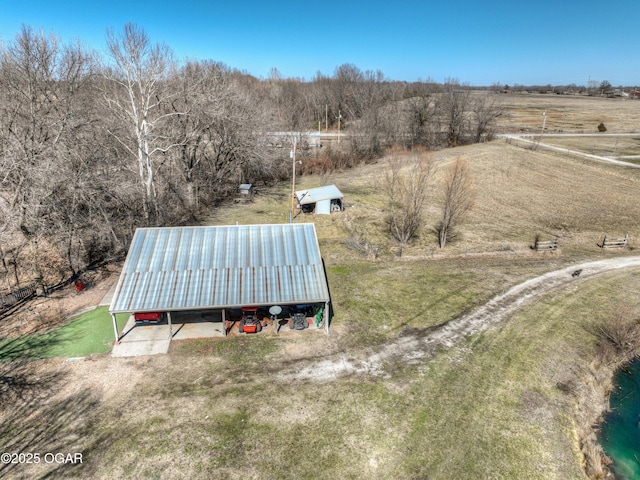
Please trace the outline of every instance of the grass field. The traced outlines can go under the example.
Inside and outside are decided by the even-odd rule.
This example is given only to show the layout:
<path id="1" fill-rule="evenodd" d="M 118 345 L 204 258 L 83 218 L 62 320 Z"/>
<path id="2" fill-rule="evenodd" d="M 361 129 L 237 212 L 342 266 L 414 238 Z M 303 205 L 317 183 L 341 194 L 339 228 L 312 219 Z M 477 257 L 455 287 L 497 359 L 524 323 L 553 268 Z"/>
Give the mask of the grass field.
<path id="1" fill-rule="evenodd" d="M 545 133 L 598 133 L 598 126 L 601 122 L 607 127 L 607 133 L 639 133 L 640 109 L 637 100 L 618 98 L 610 99 L 597 97 L 553 95 L 510 94 L 512 95 L 499 95 L 500 100 L 506 108 L 506 114 L 498 120 L 498 133 L 511 133 L 524 132 L 537 134 L 541 132 L 543 123 L 543 113 L 546 113 Z"/>
<path id="2" fill-rule="evenodd" d="M 596 342 L 588 327 L 622 304 L 640 314 L 640 272 L 627 270 L 579 280 L 525 304 L 505 322 L 424 360 L 387 362 L 381 374 L 326 375 L 317 380 L 290 380 L 296 372 L 330 362 L 362 365 L 384 345 L 408 335 L 422 335 L 527 279 L 581 261 L 633 254 L 640 236 L 640 172 L 541 151 L 533 151 L 500 141 L 429 154 L 437 169 L 424 230 L 400 258 L 384 227 L 385 198 L 379 187 L 386 161 L 326 176 L 298 178 L 301 189 L 334 182 L 345 194 L 346 211 L 338 215 L 297 218 L 315 222 L 336 310 L 330 336 L 306 331 L 278 337 L 272 335 L 175 342 L 168 355 L 122 360 L 96 354 L 79 363 L 48 359 L 30 362 L 23 373 L 24 384 L 35 385 L 16 400 L 2 383 L 0 430 L 6 451 L 83 452 L 83 464 L 0 465 L 0 477 L 12 478 L 62 477 L 69 478 L 370 479 L 477 479 L 482 478 L 585 479 L 578 439 L 577 397 L 559 386 L 581 381 L 580 372 L 592 363 Z M 471 165 L 477 193 L 475 208 L 460 229 L 460 238 L 441 252 L 431 229 L 437 220 L 439 188 L 445 167 L 459 155 Z M 261 188 L 254 203 L 233 205 L 211 212 L 204 223 L 278 223 L 287 221 L 289 184 Z M 608 126 L 616 125 L 615 108 L 604 100 L 550 105 L 537 98 L 513 111 L 511 121 L 524 124 L 543 108 L 564 114 L 576 128 L 602 118 Z M 629 235 L 631 249 L 604 251 L 596 247 L 603 235 Z M 534 253 L 530 247 L 536 234 L 561 239 L 558 253 Z M 353 236 L 377 248 L 377 258 L 350 247 Z M 105 338 L 110 339 L 112 322 L 105 320 Z M 80 347 L 65 354 L 79 356 Z"/>
<path id="3" fill-rule="evenodd" d="M 638 163 L 640 160 L 640 137 L 619 137 L 611 136 L 607 137 L 603 136 L 573 137 L 562 137 L 546 136 L 542 141 L 546 144 L 594 155 L 623 160 L 633 163 Z"/>

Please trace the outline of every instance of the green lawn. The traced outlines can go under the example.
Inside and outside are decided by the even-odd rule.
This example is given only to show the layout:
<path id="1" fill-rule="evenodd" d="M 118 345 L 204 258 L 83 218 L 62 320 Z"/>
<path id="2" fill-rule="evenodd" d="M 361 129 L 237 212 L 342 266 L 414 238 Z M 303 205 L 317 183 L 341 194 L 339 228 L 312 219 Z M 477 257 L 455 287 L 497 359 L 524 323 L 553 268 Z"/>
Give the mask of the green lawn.
<path id="1" fill-rule="evenodd" d="M 108 307 L 104 306 L 82 314 L 62 326 L 44 334 L 29 335 L 16 338 L 0 340 L 0 361 L 8 361 L 17 359 L 62 357 L 66 358 L 79 357 L 107 352 L 111 350 L 114 337 L 112 320 L 108 312 Z M 120 329 L 126 320 L 122 315 L 118 320 Z"/>

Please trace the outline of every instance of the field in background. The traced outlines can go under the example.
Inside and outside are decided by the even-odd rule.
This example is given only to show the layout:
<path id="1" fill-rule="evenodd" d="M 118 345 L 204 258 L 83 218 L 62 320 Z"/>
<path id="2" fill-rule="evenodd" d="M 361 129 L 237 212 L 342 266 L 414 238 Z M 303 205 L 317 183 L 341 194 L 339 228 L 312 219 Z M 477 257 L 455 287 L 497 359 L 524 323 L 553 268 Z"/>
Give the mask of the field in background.
<path id="1" fill-rule="evenodd" d="M 546 113 L 545 133 L 599 133 L 598 125 L 603 122 L 607 129 L 607 133 L 640 133 L 640 101 L 627 98 L 608 98 L 581 96 L 526 94 L 490 94 L 507 107 L 507 114 L 498 119 L 498 133 L 541 133 L 543 124 L 543 113 Z"/>
<path id="2" fill-rule="evenodd" d="M 49 399 L 36 401 L 30 396 L 3 406 L 0 428 L 2 438 L 15 438 L 4 447 L 18 451 L 78 451 L 84 454 L 83 465 L 7 466 L 0 473 L 13 478 L 32 478 L 48 469 L 72 477 L 352 479 L 439 478 L 584 478 L 573 422 L 575 398 L 560 389 L 593 355 L 595 341 L 587 326 L 604 318 L 614 305 L 623 304 L 640 313 L 640 278 L 634 270 L 582 280 L 527 305 L 503 325 L 476 336 L 424 362 L 387 364 L 384 376 L 355 375 L 314 381 L 286 381 L 282 374 L 335 361 L 362 363 L 383 344 L 404 335 L 419 335 L 470 310 L 525 279 L 580 261 L 637 253 L 633 250 L 604 251 L 595 245 L 606 235 L 628 235 L 634 250 L 639 241 L 640 172 L 499 142 L 429 153 L 436 170 L 425 228 L 401 258 L 385 230 L 385 197 L 379 186 L 387 160 L 331 175 L 298 178 L 299 189 L 334 183 L 345 193 L 346 211 L 338 215 L 298 217 L 295 221 L 314 221 L 325 261 L 336 313 L 330 336 L 308 332 L 175 343 L 167 356 L 127 359 L 93 356 L 82 362 L 65 363 L 54 360 L 31 363 L 31 374 L 47 385 Z M 431 229 L 438 219 L 441 179 L 446 168 L 458 155 L 470 163 L 477 191 L 476 207 L 460 230 L 459 239 L 442 252 Z M 547 108 L 547 127 L 560 128 L 549 112 L 564 112 L 563 128 L 586 128 L 596 121 L 616 126 L 615 112 L 638 104 L 539 96 L 513 111 L 508 121 L 530 129 L 541 108 Z M 230 205 L 213 212 L 204 223 L 278 223 L 288 221 L 290 184 L 260 188 L 255 203 Z M 536 234 L 561 239 L 558 253 L 535 253 L 530 247 Z M 377 259 L 354 247 L 353 239 L 377 248 Z"/>

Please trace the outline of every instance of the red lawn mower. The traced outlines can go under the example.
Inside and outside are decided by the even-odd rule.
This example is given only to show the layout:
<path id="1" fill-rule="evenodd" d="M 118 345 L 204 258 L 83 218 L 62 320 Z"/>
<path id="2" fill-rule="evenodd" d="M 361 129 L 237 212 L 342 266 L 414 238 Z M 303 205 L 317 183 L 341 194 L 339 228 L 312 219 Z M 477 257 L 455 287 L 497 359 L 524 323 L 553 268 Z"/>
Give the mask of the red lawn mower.
<path id="1" fill-rule="evenodd" d="M 238 329 L 240 333 L 259 333 L 262 329 L 263 326 L 259 318 L 257 313 L 258 309 L 257 307 L 242 307 L 242 316 L 239 325 Z"/>

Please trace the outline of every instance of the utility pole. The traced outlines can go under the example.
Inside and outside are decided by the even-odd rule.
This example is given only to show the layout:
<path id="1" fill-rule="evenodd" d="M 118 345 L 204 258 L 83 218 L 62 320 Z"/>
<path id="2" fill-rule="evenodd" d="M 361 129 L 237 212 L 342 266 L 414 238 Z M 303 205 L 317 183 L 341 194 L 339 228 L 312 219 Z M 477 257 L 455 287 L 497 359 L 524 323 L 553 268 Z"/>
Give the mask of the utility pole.
<path id="1" fill-rule="evenodd" d="M 290 223 L 292 223 L 295 216 L 295 187 L 296 165 L 296 146 L 297 142 L 294 137 L 293 143 L 293 147 L 290 152 L 290 156 L 292 159 L 292 182 L 291 205 L 291 210 Z"/>
<path id="2" fill-rule="evenodd" d="M 329 132 L 328 131 L 328 104 L 325 104 L 325 133 Z"/>
<path id="3" fill-rule="evenodd" d="M 537 149 L 539 145 L 542 140 L 546 124 L 546 109 L 543 113 L 543 121 L 541 133 L 538 139 L 536 140 L 534 136 L 533 138 L 534 142 L 532 145 L 532 149 L 535 150 Z"/>
<path id="4" fill-rule="evenodd" d="M 341 119 L 341 114 L 339 109 L 338 114 L 338 145 L 340 145 L 340 137 Z"/>

